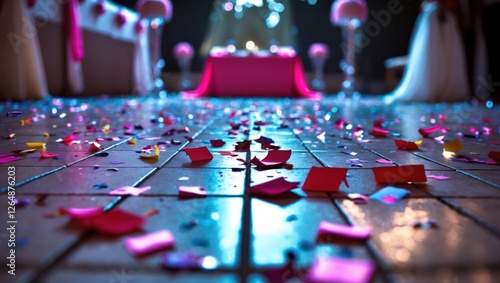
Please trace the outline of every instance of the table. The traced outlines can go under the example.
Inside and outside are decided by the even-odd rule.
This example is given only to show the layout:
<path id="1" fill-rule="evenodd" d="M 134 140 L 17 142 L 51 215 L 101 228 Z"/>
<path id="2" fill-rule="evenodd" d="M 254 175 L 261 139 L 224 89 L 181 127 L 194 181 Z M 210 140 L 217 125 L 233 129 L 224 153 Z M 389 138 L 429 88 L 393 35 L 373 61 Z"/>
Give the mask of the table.
<path id="1" fill-rule="evenodd" d="M 313 91 L 309 89 L 305 78 L 301 61 L 292 48 L 280 48 L 277 52 L 273 53 L 266 51 L 255 52 L 239 51 L 232 53 L 221 47 L 214 47 L 207 58 L 199 85 L 197 89 L 181 92 L 184 98 L 196 98 L 206 96 L 217 96 L 224 97 L 228 96 L 249 97 L 255 96 L 260 97 L 303 97 L 313 99 L 317 99 L 321 98 L 321 93 Z"/>

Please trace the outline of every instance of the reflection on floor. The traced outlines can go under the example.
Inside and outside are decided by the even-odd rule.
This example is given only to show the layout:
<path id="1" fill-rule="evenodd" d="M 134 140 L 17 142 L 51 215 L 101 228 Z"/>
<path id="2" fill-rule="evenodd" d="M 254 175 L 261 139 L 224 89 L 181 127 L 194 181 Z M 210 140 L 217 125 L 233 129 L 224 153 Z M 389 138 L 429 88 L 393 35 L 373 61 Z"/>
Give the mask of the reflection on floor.
<path id="1" fill-rule="evenodd" d="M 352 102 L 327 97 L 321 101 L 282 99 L 234 99 L 210 98 L 185 102 L 173 94 L 162 102 L 151 98 L 50 99 L 32 103 L 1 103 L 2 117 L 0 124 L 1 220 L 0 243 L 1 282 L 202 282 L 315 282 L 318 260 L 330 257 L 338 260 L 326 275 L 364 281 L 359 270 L 365 262 L 374 267 L 373 282 L 500 282 L 500 168 L 492 159 L 500 149 L 500 111 L 491 105 L 437 104 L 384 105 L 374 97 Z M 338 191 L 325 192 L 301 190 L 312 167 L 347 168 L 346 183 L 341 183 Z M 376 183 L 373 168 L 399 166 L 424 165 L 427 182 L 411 182 L 407 168 L 398 173 L 404 182 L 386 184 Z M 333 233 L 324 238 L 317 238 L 319 226 L 322 222 L 369 227 L 372 232 L 367 240 L 355 240 Z M 137 243 L 158 244 L 160 248 L 148 253 L 149 246 L 129 250 L 128 239 L 160 231 L 169 230 L 176 243 L 148 239 Z M 293 184 L 290 191 L 273 196 L 251 193 L 251 186 L 281 178 Z M 386 194 L 380 201 L 365 198 L 389 186 L 404 189 L 407 194 L 400 201 L 395 194 Z M 206 147 L 212 156 L 204 161 L 191 162 L 197 153 L 188 155 L 186 149 Z M 293 152 L 288 160 L 265 160 L 267 153 L 278 148 Z M 323 174 L 314 180 L 327 187 L 342 175 Z M 444 154 L 442 149 L 456 138 L 463 147 Z M 126 186 L 144 189 L 135 197 L 131 188 L 124 188 L 126 195 L 113 195 L 112 191 Z M 415 150 L 399 149 L 394 140 L 410 141 Z M 275 163 L 268 167 L 250 162 L 254 158 Z M 182 189 L 195 195 L 179 197 L 179 186 L 196 186 Z M 430 129 L 425 138 L 418 129 Z M 84 211 L 70 208 L 96 208 Z"/>

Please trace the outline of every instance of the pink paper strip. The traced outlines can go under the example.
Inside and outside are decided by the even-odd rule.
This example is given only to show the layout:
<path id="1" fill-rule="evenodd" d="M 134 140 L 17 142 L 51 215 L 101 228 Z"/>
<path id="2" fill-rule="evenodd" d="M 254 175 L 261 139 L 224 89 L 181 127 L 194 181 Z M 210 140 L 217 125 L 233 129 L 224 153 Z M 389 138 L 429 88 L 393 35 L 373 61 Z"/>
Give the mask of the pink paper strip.
<path id="1" fill-rule="evenodd" d="M 451 177 L 442 175 L 427 175 L 427 178 L 438 180 L 443 181 L 441 180 L 446 180 L 451 179 Z"/>
<path id="2" fill-rule="evenodd" d="M 166 230 L 161 230 L 156 232 L 140 236 L 134 237 L 129 237 L 124 239 L 124 245 L 129 252 L 136 256 L 141 256 L 175 246 L 175 239 L 173 235 L 170 231 Z"/>
<path id="3" fill-rule="evenodd" d="M 189 148 L 183 149 L 190 158 L 192 162 L 207 161 L 213 160 L 213 156 L 210 152 L 207 147 L 203 146 L 204 147 L 193 148 Z"/>
<path id="4" fill-rule="evenodd" d="M 179 186 L 179 196 L 187 197 L 188 196 L 206 196 L 207 194 L 207 192 L 203 187 L 199 186 Z"/>
<path id="5" fill-rule="evenodd" d="M 66 6 L 66 32 L 68 37 L 70 49 L 70 54 L 73 61 L 81 61 L 84 57 L 84 52 L 83 39 L 82 32 L 79 26 L 79 18 L 78 13 L 77 0 L 69 0 Z"/>
<path id="6" fill-rule="evenodd" d="M 371 234 L 372 230 L 370 227 L 355 226 L 351 226 L 333 223 L 325 221 L 320 222 L 317 234 L 317 237 L 322 237 L 329 236 L 340 237 L 357 240 L 365 240 L 369 238 Z"/>
<path id="7" fill-rule="evenodd" d="M 305 283 L 315 283 L 336 282 L 341 283 L 370 283 L 376 267 L 373 262 L 368 260 L 327 257 L 317 257 L 309 271 L 305 279 Z"/>
<path id="8" fill-rule="evenodd" d="M 427 182 L 424 165 L 404 165 L 402 166 L 376 167 L 372 168 L 374 175 L 375 175 L 376 183 L 380 184 L 389 183 L 396 183 L 419 182 Z"/>
<path id="9" fill-rule="evenodd" d="M 289 191 L 297 187 L 300 183 L 301 182 L 290 182 L 286 181 L 284 177 L 281 177 L 267 182 L 252 186 L 249 189 L 250 193 L 259 194 L 271 195 L 272 196 L 281 194 Z"/>
<path id="10" fill-rule="evenodd" d="M 346 176 L 348 169 L 346 168 L 320 167 L 315 167 L 313 166 L 310 170 L 303 185 L 302 189 L 305 191 L 319 191 L 334 192 L 338 191 L 342 180 L 348 188 L 349 187 Z"/>

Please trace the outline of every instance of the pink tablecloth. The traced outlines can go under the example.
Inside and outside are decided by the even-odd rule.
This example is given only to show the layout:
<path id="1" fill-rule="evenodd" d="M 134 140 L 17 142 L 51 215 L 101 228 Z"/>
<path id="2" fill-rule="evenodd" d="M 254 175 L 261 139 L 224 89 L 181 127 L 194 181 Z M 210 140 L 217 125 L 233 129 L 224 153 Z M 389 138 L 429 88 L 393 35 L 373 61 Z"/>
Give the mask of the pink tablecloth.
<path id="1" fill-rule="evenodd" d="M 267 53 L 240 55 L 221 52 L 212 52 L 207 58 L 198 89 L 183 92 L 184 98 L 196 98 L 204 96 L 239 96 L 298 97 L 318 99 L 322 96 L 319 92 L 312 91 L 308 88 L 300 58 L 294 53 L 285 53 L 271 54 Z"/>

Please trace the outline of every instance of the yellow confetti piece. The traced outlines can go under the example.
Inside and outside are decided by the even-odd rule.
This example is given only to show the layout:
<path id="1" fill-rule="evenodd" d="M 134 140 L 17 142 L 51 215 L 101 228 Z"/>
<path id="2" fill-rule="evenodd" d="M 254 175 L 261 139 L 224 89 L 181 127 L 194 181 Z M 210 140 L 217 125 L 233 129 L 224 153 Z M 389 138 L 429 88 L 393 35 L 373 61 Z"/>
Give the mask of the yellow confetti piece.
<path id="1" fill-rule="evenodd" d="M 45 143 L 43 142 L 28 142 L 26 143 L 29 148 L 41 148 L 45 147 Z"/>
<path id="2" fill-rule="evenodd" d="M 44 137 L 48 137 L 51 135 L 47 132 L 44 132 Z"/>
<path id="3" fill-rule="evenodd" d="M 155 145 L 155 151 L 154 155 L 140 155 L 140 158 L 145 159 L 158 159 L 160 157 L 160 153 L 159 149 L 157 145 Z"/>
<path id="4" fill-rule="evenodd" d="M 414 142 L 416 145 L 420 147 L 422 143 L 422 140 L 418 140 Z"/>
<path id="5" fill-rule="evenodd" d="M 137 142 L 135 138 L 130 138 L 128 141 L 129 144 L 135 145 Z"/>
<path id="6" fill-rule="evenodd" d="M 457 152 L 463 149 L 464 147 L 462 143 L 458 139 L 454 139 L 454 140 L 445 144 L 444 145 L 444 151 L 449 152 Z"/>
<path id="7" fill-rule="evenodd" d="M 102 130 L 106 133 L 109 131 L 111 126 L 108 124 L 106 124 L 106 125 L 102 127 Z"/>

